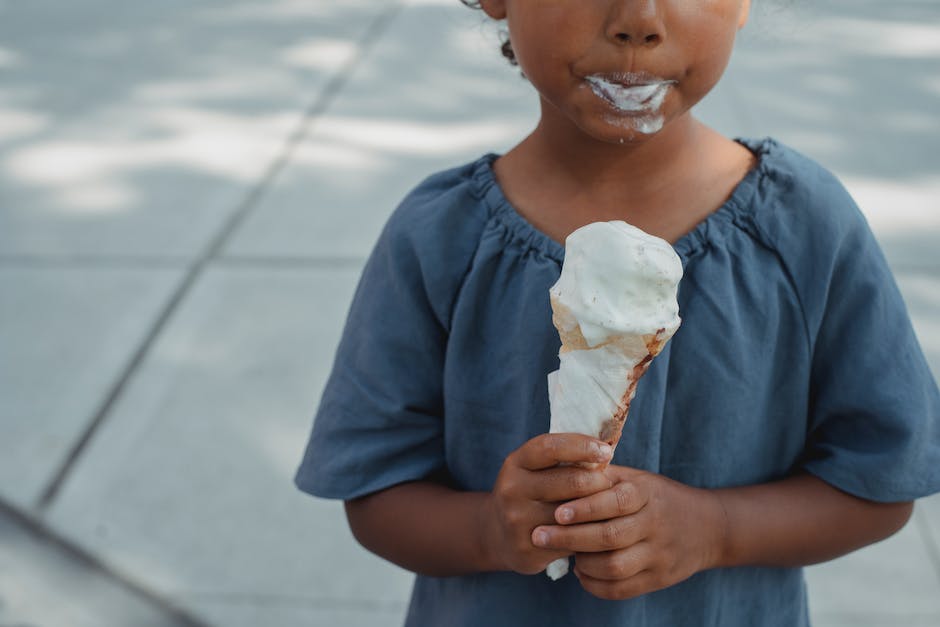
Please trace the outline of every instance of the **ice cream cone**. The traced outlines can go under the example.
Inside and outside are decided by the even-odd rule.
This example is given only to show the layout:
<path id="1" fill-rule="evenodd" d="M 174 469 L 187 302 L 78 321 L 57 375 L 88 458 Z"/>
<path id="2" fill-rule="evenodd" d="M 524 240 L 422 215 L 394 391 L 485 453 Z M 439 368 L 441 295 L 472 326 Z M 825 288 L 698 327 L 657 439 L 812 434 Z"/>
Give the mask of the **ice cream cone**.
<path id="1" fill-rule="evenodd" d="M 668 243 L 623 222 L 601 222 L 587 225 L 572 233 L 566 241 L 566 257 L 561 276 L 550 292 L 554 324 L 562 341 L 559 370 L 548 374 L 548 382 L 551 417 L 550 431 L 554 433 L 580 433 L 593 436 L 615 447 L 618 443 L 639 381 L 680 325 L 676 292 L 682 275 L 681 261 Z M 567 558 L 550 563 L 547 573 L 555 580 L 568 571 Z"/>

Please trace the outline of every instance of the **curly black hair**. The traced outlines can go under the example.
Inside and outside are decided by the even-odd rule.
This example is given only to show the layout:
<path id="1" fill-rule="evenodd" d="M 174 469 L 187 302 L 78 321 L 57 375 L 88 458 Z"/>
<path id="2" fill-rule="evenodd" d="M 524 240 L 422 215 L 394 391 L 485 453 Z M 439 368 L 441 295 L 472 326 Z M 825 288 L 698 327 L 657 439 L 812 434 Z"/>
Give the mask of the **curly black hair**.
<path id="1" fill-rule="evenodd" d="M 515 55 L 510 42 L 508 32 L 503 31 L 500 35 L 502 40 L 501 49 L 502 55 L 514 66 L 518 65 Z M 481 4 L 479 0 L 460 0 L 461 3 L 473 9 L 482 9 Z"/>

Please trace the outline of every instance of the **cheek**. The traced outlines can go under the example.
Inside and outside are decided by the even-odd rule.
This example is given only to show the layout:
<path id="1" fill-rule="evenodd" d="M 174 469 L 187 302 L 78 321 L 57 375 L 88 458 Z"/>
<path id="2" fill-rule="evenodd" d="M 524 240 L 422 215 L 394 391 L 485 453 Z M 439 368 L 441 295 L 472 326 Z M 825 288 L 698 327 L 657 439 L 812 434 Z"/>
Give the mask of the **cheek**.
<path id="1" fill-rule="evenodd" d="M 690 43 L 694 48 L 693 52 L 694 56 L 699 62 L 697 63 L 698 71 L 708 75 L 716 80 L 720 77 L 727 66 L 733 50 L 736 29 L 719 28 L 719 29 L 700 31 L 692 36 L 693 38 Z"/>
<path id="2" fill-rule="evenodd" d="M 725 9 L 729 3 L 688 3 L 699 6 L 697 10 L 691 7 L 687 9 L 696 13 L 695 19 L 683 21 L 688 27 L 676 35 L 681 38 L 682 47 L 689 62 L 687 79 L 699 89 L 709 90 L 720 78 L 729 62 L 737 33 L 737 11 L 723 10 L 708 11 L 701 8 L 703 4 L 722 5 Z"/>
<path id="3" fill-rule="evenodd" d="M 727 58 L 738 31 L 738 22 L 743 9 L 741 0 L 701 0 L 677 2 L 670 5 L 675 12 L 676 24 L 681 24 L 680 34 L 685 41 L 692 42 L 698 48 L 694 51 L 701 59 L 711 54 Z"/>
<path id="4" fill-rule="evenodd" d="M 545 5 L 530 10 L 522 16 L 517 18 L 511 13 L 507 20 L 507 24 L 514 53 L 526 76 L 531 78 L 542 75 L 548 75 L 560 73 L 572 62 L 581 56 L 580 50 L 590 46 L 585 37 L 591 27 L 584 23 L 583 17 L 564 3 L 543 0 Z"/>

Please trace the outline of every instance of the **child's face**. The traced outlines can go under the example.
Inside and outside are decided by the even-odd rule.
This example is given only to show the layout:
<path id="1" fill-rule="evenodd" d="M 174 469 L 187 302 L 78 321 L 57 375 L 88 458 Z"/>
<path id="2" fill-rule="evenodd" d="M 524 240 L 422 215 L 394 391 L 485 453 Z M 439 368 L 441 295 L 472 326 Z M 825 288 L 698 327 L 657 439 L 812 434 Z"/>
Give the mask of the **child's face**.
<path id="1" fill-rule="evenodd" d="M 512 47 L 521 69 L 542 97 L 542 124 L 571 124 L 595 138 L 611 142 L 641 140 L 657 133 L 662 127 L 682 115 L 707 94 L 718 81 L 728 63 L 736 34 L 748 18 L 749 0 L 484 0 L 482 6 L 492 18 L 507 19 Z"/>

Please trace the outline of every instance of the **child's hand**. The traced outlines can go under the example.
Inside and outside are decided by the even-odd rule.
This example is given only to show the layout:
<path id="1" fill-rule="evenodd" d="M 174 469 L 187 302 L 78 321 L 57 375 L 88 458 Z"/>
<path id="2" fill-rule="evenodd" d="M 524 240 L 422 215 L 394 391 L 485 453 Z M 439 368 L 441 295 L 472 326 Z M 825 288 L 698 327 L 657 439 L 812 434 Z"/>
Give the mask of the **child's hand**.
<path id="1" fill-rule="evenodd" d="M 539 525 L 552 524 L 558 503 L 588 496 L 610 488 L 613 484 L 604 470 L 558 465 L 583 463 L 594 464 L 608 462 L 613 452 L 608 445 L 588 436 L 573 434 L 544 434 L 530 440 L 507 457 L 498 476 L 489 500 L 487 543 L 497 563 L 510 570 L 525 574 L 534 574 L 543 570 L 552 560 L 570 555 L 572 551 L 565 549 L 557 550 L 538 548 L 532 543 L 533 531 Z"/>
<path id="2" fill-rule="evenodd" d="M 602 492 L 561 505 L 555 511 L 555 519 L 560 525 L 547 525 L 533 530 L 533 543 L 548 550 L 576 553 L 575 573 L 586 590 L 598 597 L 613 600 L 629 598 L 670 586 L 714 565 L 724 538 L 724 515 L 720 500 L 708 491 L 687 486 L 658 475 L 620 466 L 610 466 L 606 472 L 615 485 Z"/>

